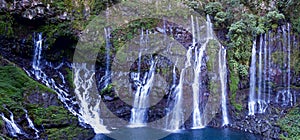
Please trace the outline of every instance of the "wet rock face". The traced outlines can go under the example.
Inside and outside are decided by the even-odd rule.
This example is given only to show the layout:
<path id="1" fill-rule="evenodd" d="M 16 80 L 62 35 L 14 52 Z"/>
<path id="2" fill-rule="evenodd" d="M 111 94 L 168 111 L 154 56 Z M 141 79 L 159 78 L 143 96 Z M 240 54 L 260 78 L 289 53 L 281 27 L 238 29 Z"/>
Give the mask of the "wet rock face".
<path id="1" fill-rule="evenodd" d="M 37 21 L 39 20 L 58 16 L 60 20 L 68 20 L 71 18 L 69 17 L 68 17 L 67 13 L 60 13 L 54 8 L 56 7 L 50 7 L 50 3 L 43 3 L 42 1 L 36 0 L 19 0 L 13 1 L 13 2 L 8 4 L 8 2 L 4 0 L 0 0 L 0 5 L 1 11 L 5 12 L 9 12 L 20 19 L 28 22 L 31 20 L 33 21 Z"/>
<path id="2" fill-rule="evenodd" d="M 56 95 L 52 93 L 30 93 L 32 94 L 28 95 L 26 100 L 31 104 L 40 104 L 46 108 L 53 105 L 54 106 L 59 106 L 60 104 L 58 100 Z"/>
<path id="3" fill-rule="evenodd" d="M 279 139 L 279 135 L 284 133 L 278 125 L 278 121 L 285 116 L 290 109 L 295 107 L 285 103 L 282 99 L 281 93 L 283 88 L 272 89 L 271 101 L 267 107 L 266 112 L 262 114 L 256 113 L 255 116 L 248 116 L 248 98 L 249 90 L 243 90 L 239 91 L 236 95 L 236 99 L 244 108 L 240 111 L 236 110 L 234 106 L 229 103 L 228 112 L 230 115 L 230 124 L 226 127 L 237 129 L 243 131 L 261 135 L 266 139 Z M 220 127 L 222 122 L 221 121 L 221 115 L 217 115 L 209 125 L 215 127 Z M 295 93 L 296 99 L 300 98 L 300 93 L 299 89 L 291 89 L 291 93 Z M 299 100 L 294 104 L 299 104 L 300 102 Z M 277 102 L 277 96 L 279 99 Z"/>

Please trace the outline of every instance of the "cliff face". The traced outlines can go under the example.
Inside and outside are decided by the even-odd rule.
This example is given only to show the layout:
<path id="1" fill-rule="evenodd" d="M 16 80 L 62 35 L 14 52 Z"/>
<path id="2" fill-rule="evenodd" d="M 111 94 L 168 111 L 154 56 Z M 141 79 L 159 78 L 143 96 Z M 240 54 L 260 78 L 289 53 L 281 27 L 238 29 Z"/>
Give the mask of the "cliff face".
<path id="1" fill-rule="evenodd" d="M 88 129 L 84 129 L 79 126 L 77 119 L 69 113 L 57 99 L 57 94 L 34 81 L 29 79 L 21 69 L 13 66 L 15 64 L 22 68 L 26 68 L 30 67 L 34 52 L 34 43 L 35 33 L 42 32 L 45 40 L 43 58 L 48 61 L 56 65 L 62 62 L 71 63 L 76 44 L 80 36 L 82 31 L 90 20 L 108 6 L 118 3 L 120 1 L 83 1 L 71 0 L 61 1 L 55 0 L 51 1 L 19 0 L 14 1 L 0 0 L 0 54 L 5 58 L 1 58 L 1 72 L 8 79 L 1 81 L 0 86 L 5 87 L 1 92 L 3 101 L 4 107 L 0 107 L 0 112 L 4 112 L 5 117 L 10 117 L 10 113 L 4 108 L 8 108 L 15 115 L 15 119 L 30 136 L 21 138 L 30 138 L 34 137 L 34 132 L 28 128 L 24 112 L 21 108 L 27 109 L 29 117 L 33 119 L 34 123 L 41 132 L 41 138 L 66 138 L 75 137 L 88 139 L 94 135 L 92 131 Z M 256 118 L 247 116 L 248 110 L 248 100 L 250 80 L 250 75 L 249 70 L 250 66 L 251 48 L 254 38 L 256 38 L 259 45 L 259 35 L 270 32 L 273 40 L 271 49 L 272 69 L 270 75 L 271 93 L 271 100 L 276 101 L 277 96 L 285 87 L 286 78 L 283 78 L 286 73 L 287 63 L 285 54 L 288 53 L 284 46 L 283 39 L 283 31 L 282 26 L 290 23 L 292 28 L 291 30 L 293 46 L 291 50 L 291 90 L 297 94 L 297 98 L 299 98 L 300 77 L 300 65 L 298 60 L 300 59 L 300 49 L 299 42 L 300 22 L 299 8 L 300 2 L 296 1 L 272 1 L 267 0 L 248 3 L 243 1 L 228 0 L 217 2 L 212 2 L 195 0 L 193 1 L 182 1 L 187 5 L 197 11 L 202 15 L 210 14 L 214 25 L 215 32 L 222 44 L 228 48 L 229 88 L 230 92 L 227 98 L 230 102 L 228 104 L 231 124 L 229 127 L 262 135 L 272 138 L 278 138 L 280 133 L 288 137 L 287 132 L 291 133 L 283 123 L 286 114 L 292 107 L 281 106 L 282 99 L 278 104 L 270 104 L 265 114 L 256 116 Z M 127 121 L 130 119 L 130 108 L 113 95 L 107 88 L 103 93 L 104 102 L 110 105 L 113 113 Z M 164 109 L 157 106 L 150 115 L 151 119 L 155 119 L 164 116 Z M 221 127 L 221 111 L 219 111 L 215 119 L 212 120 L 209 125 L 217 127 Z M 3 133 L 0 136 L 5 137 L 9 135 L 3 121 L 0 121 L 0 125 Z M 147 21 L 152 23 L 151 27 L 161 26 L 162 22 L 152 21 Z M 187 38 L 190 36 L 180 31 L 178 34 Z M 167 100 L 166 96 L 159 105 L 164 106 Z M 133 29 L 124 30 L 125 34 L 134 32 Z M 181 44 L 186 44 L 191 40 L 181 40 Z M 13 79 L 21 79 L 14 83 L 7 83 Z M 299 99 L 293 108 L 299 108 Z M 129 28 L 138 28 L 145 25 L 138 25 Z M 70 79 L 68 80 L 70 89 L 72 89 L 72 85 Z M 61 71 L 64 75 L 68 74 L 67 70 Z M 27 87 L 22 85 L 36 85 Z M 19 78 L 13 75 L 21 75 Z M 123 39 L 121 35 L 118 39 Z M 205 83 L 209 80 L 205 78 Z M 9 95 L 7 91 L 12 91 Z M 7 59 L 13 63 L 4 60 Z M 100 63 L 105 60 L 99 60 Z M 20 91 L 15 89 L 19 89 L 23 87 Z M 10 102 L 4 102 L 6 100 Z"/>

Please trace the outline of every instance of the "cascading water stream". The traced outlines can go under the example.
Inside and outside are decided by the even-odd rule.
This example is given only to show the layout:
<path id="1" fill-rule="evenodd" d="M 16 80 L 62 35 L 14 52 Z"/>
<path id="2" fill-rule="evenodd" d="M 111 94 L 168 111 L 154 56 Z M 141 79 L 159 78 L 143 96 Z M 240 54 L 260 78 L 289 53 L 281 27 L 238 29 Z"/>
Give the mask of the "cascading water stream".
<path id="1" fill-rule="evenodd" d="M 271 55 L 272 51 L 271 49 L 271 45 L 270 45 L 273 40 L 271 40 L 271 31 L 269 31 L 268 34 L 268 97 L 267 102 L 270 103 L 271 99 L 271 92 L 272 88 L 271 77 L 272 70 L 271 61 Z"/>
<path id="2" fill-rule="evenodd" d="M 136 127 L 145 126 L 147 113 L 147 108 L 149 103 L 148 98 L 148 96 L 151 91 L 152 86 L 154 81 L 155 73 L 156 62 L 155 60 L 151 60 L 151 65 L 149 70 L 144 76 L 141 80 L 140 77 L 140 73 L 132 73 L 137 89 L 135 93 L 134 99 L 134 103 L 133 107 L 131 111 L 131 117 L 130 122 L 131 126 Z"/>
<path id="3" fill-rule="evenodd" d="M 142 60 L 141 62 L 142 56 L 142 52 L 140 49 L 139 53 L 138 64 L 138 69 L 137 73 L 132 71 L 131 76 L 134 81 L 135 86 L 137 87 L 135 92 L 134 95 L 134 102 L 133 107 L 131 111 L 130 127 L 139 127 L 146 126 L 147 116 L 147 109 L 149 102 L 148 96 L 150 93 L 153 85 L 156 66 L 156 62 L 155 58 L 151 58 L 151 62 L 150 66 L 149 71 L 145 73 L 144 77 L 141 77 L 142 73 L 141 72 L 141 66 Z M 140 42 L 140 46 L 144 45 L 145 43 L 147 46 L 148 32 L 147 30 L 146 32 L 146 39 L 145 39 L 143 30 L 141 30 Z"/>
<path id="4" fill-rule="evenodd" d="M 283 74 L 283 85 L 284 89 L 277 92 L 276 101 L 276 103 L 279 103 L 280 94 L 281 96 L 282 106 L 286 106 L 288 105 L 293 106 L 293 100 L 296 100 L 296 96 L 293 96 L 293 95 L 290 89 L 291 89 L 291 61 L 291 38 L 290 25 L 288 22 L 287 26 L 285 25 L 284 25 L 281 27 L 282 31 L 283 41 L 282 46 L 283 60 L 283 64 L 282 68 L 287 72 Z"/>
<path id="5" fill-rule="evenodd" d="M 76 111 L 74 102 L 68 93 L 69 91 L 63 87 L 62 86 L 64 85 L 57 85 L 57 84 L 54 79 L 46 74 L 42 69 L 41 58 L 42 52 L 43 46 L 42 48 L 43 42 L 42 33 L 39 33 L 37 38 L 34 38 L 35 47 L 34 56 L 32 64 L 33 71 L 32 69 L 30 72 L 25 69 L 24 69 L 26 73 L 30 76 L 34 76 L 37 80 L 41 80 L 41 82 L 51 89 L 55 90 L 59 98 L 64 104 L 67 109 L 74 115 L 77 116 L 81 116 Z M 61 81 L 64 81 L 64 78 L 62 78 L 63 80 Z M 61 67 L 60 65 L 57 67 Z M 61 75 L 62 77 L 64 76 L 62 75 Z"/>
<path id="6" fill-rule="evenodd" d="M 42 41 L 43 43 L 42 37 L 42 33 L 39 33 L 38 35 L 38 39 L 36 40 L 34 39 L 35 48 L 34 53 L 34 55 L 32 67 L 35 73 L 35 77 L 39 80 L 41 76 L 40 62 L 42 49 Z"/>
<path id="7" fill-rule="evenodd" d="M 106 48 L 105 46 L 106 52 L 106 63 L 105 76 L 103 77 L 104 79 L 104 83 L 103 88 L 106 88 L 108 85 L 110 81 L 110 69 L 109 71 L 110 65 L 110 50 L 111 46 L 110 37 L 110 28 L 104 28 L 105 32 Z"/>
<path id="8" fill-rule="evenodd" d="M 193 93 L 193 109 L 194 107 L 193 116 L 193 128 L 198 128 L 203 127 L 201 115 L 199 107 L 200 103 L 199 98 L 199 94 L 202 94 L 199 89 L 200 89 L 201 85 L 201 79 L 200 75 L 201 71 L 202 60 L 206 46 L 202 46 L 198 53 L 198 49 L 196 46 L 196 38 L 195 28 L 193 16 L 191 16 L 192 29 L 193 39 L 193 43 L 192 45 L 195 50 L 195 61 L 194 68 L 193 68 L 195 76 L 194 75 L 194 80 L 192 85 Z M 196 19 L 197 34 L 197 38 L 200 38 L 198 32 L 199 27 L 198 23 L 198 19 Z M 197 40 L 197 41 L 201 41 L 199 40 Z"/>
<path id="9" fill-rule="evenodd" d="M 39 132 L 40 132 L 34 125 L 31 119 L 29 118 L 27 110 L 24 109 L 25 115 L 25 117 L 29 125 L 29 127 L 35 131 L 35 138 L 38 139 L 39 137 Z"/>
<path id="10" fill-rule="evenodd" d="M 282 65 L 283 70 L 287 71 L 287 66 L 286 68 L 287 61 L 286 63 L 287 59 L 286 61 L 287 57 L 286 56 L 287 45 L 286 47 L 287 43 L 287 36 L 286 27 L 284 24 L 281 29 L 282 29 L 283 43 L 282 47 L 283 61 Z M 286 71 L 283 75 L 283 81 L 282 79 L 283 85 L 285 90 L 281 92 L 283 93 L 282 94 L 283 98 L 282 99 L 283 105 L 288 105 L 288 94 L 290 94 L 286 92 L 288 91 L 287 88 L 287 83 L 286 79 L 287 77 L 287 73 Z"/>
<path id="11" fill-rule="evenodd" d="M 185 74 L 185 70 L 189 67 L 191 66 L 192 51 L 193 49 L 194 48 L 190 47 L 187 52 L 186 55 L 185 67 L 181 70 L 180 76 L 179 83 L 176 87 L 173 93 L 175 95 L 175 99 L 174 106 L 173 110 L 170 115 L 171 117 L 169 122 L 167 126 L 166 125 L 166 130 L 171 131 L 176 131 L 180 130 L 181 125 L 179 124 L 183 124 L 184 120 L 183 115 L 182 103 L 183 85 Z"/>
<path id="12" fill-rule="evenodd" d="M 263 71 L 263 94 L 262 98 L 265 104 L 266 102 L 267 104 L 266 99 L 266 91 L 267 93 L 266 88 L 267 88 L 266 85 L 267 80 L 268 82 L 267 77 L 267 46 L 268 48 L 267 40 L 267 36 L 268 35 L 264 34 L 264 45 L 263 50 L 264 48 L 264 54 L 263 52 L 264 56 L 264 60 Z"/>
<path id="13" fill-rule="evenodd" d="M 219 66 L 220 78 L 221 84 L 222 98 L 221 103 L 222 111 L 222 115 L 223 121 L 222 126 L 225 126 L 229 124 L 229 121 L 227 111 L 227 79 L 227 68 L 226 61 L 227 63 L 226 54 L 226 48 L 225 48 L 222 46 L 221 45 L 219 52 Z"/>
<path id="14" fill-rule="evenodd" d="M 74 81 L 75 89 L 74 89 L 78 102 L 80 108 L 78 112 L 82 115 L 79 117 L 83 119 L 80 121 L 90 125 L 94 130 L 95 133 L 106 133 L 110 132 L 106 129 L 106 127 L 102 125 L 103 123 L 102 119 L 100 117 L 100 105 L 101 99 L 100 95 L 97 95 L 91 94 L 97 92 L 97 90 L 93 84 L 95 84 L 95 73 L 93 65 L 89 67 L 88 64 L 84 63 L 75 63 L 74 65 L 73 63 L 74 77 Z"/>
<path id="15" fill-rule="evenodd" d="M 260 40 L 258 66 L 258 91 L 257 98 L 255 98 L 255 94 L 256 82 L 255 84 L 256 79 L 255 75 L 256 71 L 256 56 L 255 47 L 256 41 L 253 43 L 250 73 L 250 87 L 248 107 L 249 107 L 249 115 L 254 115 L 258 110 L 258 113 L 265 113 L 269 103 L 271 102 L 272 82 L 272 60 L 272 45 L 281 46 L 280 50 L 282 54 L 282 61 L 281 68 L 283 72 L 282 75 L 282 87 L 284 88 L 278 91 L 275 100 L 276 103 L 281 103 L 282 106 L 286 106 L 288 105 L 292 106 L 296 99 L 296 97 L 291 90 L 291 36 L 290 25 L 289 23 L 286 25 L 284 25 L 278 28 L 276 37 L 271 38 L 271 31 L 268 32 L 268 34 L 260 35 Z M 276 41 L 277 38 L 282 38 L 282 40 Z M 266 93 L 269 95 L 266 98 Z"/>
<path id="16" fill-rule="evenodd" d="M 45 62 L 45 64 L 41 64 L 43 39 L 41 33 L 39 33 L 37 38 L 34 39 L 35 44 L 35 48 L 33 61 L 32 66 L 33 70 L 29 71 L 25 70 L 28 75 L 34 77 L 39 80 L 48 87 L 54 90 L 57 94 L 59 99 L 70 112 L 74 115 L 78 117 L 80 124 L 86 127 L 90 127 L 85 124 L 90 125 L 94 130 L 95 133 L 109 133 L 105 126 L 102 125 L 102 121 L 100 118 L 100 106 L 101 96 L 93 97 L 95 96 L 89 96 L 91 91 L 95 92 L 97 90 L 91 88 L 93 82 L 93 77 L 95 73 L 94 68 L 88 69 L 86 64 L 73 64 L 72 66 L 66 65 L 69 67 L 73 67 L 74 73 L 74 83 L 70 83 L 75 85 L 75 92 L 76 96 L 70 96 L 69 91 L 65 86 L 65 79 L 63 75 L 60 71 L 60 69 L 65 64 L 63 63 L 54 68 L 51 62 Z M 53 75 L 48 75 L 42 70 L 47 68 L 51 68 L 52 72 L 58 74 L 63 84 L 58 84 L 56 80 L 52 76 Z M 106 71 L 107 75 L 110 73 Z M 77 102 L 75 99 L 77 96 Z"/>
<path id="17" fill-rule="evenodd" d="M 262 79 L 263 81 L 262 76 L 262 58 L 263 42 L 263 35 L 260 35 L 259 53 L 259 60 L 258 65 L 259 63 L 258 79 L 258 95 L 257 93 L 258 97 L 257 95 L 258 108 L 258 112 L 261 113 L 263 112 L 263 107 L 262 92 Z"/>
<path id="18" fill-rule="evenodd" d="M 255 113 L 255 103 L 256 105 L 255 99 L 256 77 L 255 78 L 256 72 L 256 38 L 253 42 L 252 51 L 251 61 L 250 72 L 250 89 L 249 93 L 248 110 L 248 115 L 254 115 Z"/>
<path id="19" fill-rule="evenodd" d="M 14 118 L 14 116 L 12 112 L 7 109 L 10 114 L 10 118 L 9 119 L 5 117 L 3 113 L 0 114 L 0 115 L 4 121 L 5 123 L 6 128 L 11 136 L 14 137 L 18 137 L 18 135 L 27 135 L 22 129 L 18 127 L 19 126 L 15 123 Z"/>
<path id="20" fill-rule="evenodd" d="M 194 80 L 192 85 L 193 93 L 193 102 L 194 106 L 193 119 L 193 127 L 191 128 L 202 128 L 205 126 L 202 124 L 202 120 L 200 110 L 199 108 L 200 104 L 199 97 L 199 93 L 200 95 L 202 94 L 200 90 L 199 90 L 201 87 L 201 80 L 202 82 L 200 75 L 201 74 L 202 60 L 205 53 L 206 48 L 209 41 L 209 40 L 214 38 L 213 34 L 213 30 L 211 21 L 209 15 L 207 15 L 206 28 L 206 40 L 204 44 L 199 48 L 198 49 L 196 43 L 197 45 L 196 39 L 197 37 L 198 45 L 199 47 L 200 45 L 200 31 L 199 27 L 198 18 L 196 18 L 196 34 L 195 32 L 195 28 L 193 16 L 191 16 L 192 29 L 193 39 L 193 44 L 192 44 L 195 50 L 195 54 L 194 73 Z M 199 53 L 198 51 L 199 49 Z"/>
<path id="21" fill-rule="evenodd" d="M 287 71 L 287 78 L 288 76 L 287 81 L 288 79 L 287 84 L 287 90 L 290 103 L 291 106 L 293 106 L 293 97 L 290 89 L 291 87 L 290 88 L 291 82 L 291 61 L 290 63 L 291 55 L 291 38 L 290 40 L 291 36 L 290 29 L 290 25 L 288 22 L 287 26 L 288 36 L 287 40 L 288 38 L 287 42 L 288 40 L 287 44 L 288 46 L 287 50 L 288 56 L 287 60 L 288 62 L 287 66 L 288 64 Z"/>

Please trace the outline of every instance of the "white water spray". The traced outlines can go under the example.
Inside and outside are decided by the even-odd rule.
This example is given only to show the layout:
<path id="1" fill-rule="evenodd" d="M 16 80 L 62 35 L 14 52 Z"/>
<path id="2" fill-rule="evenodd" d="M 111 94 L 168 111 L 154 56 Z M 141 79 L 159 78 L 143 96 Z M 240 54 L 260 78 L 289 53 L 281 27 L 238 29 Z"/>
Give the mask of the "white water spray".
<path id="1" fill-rule="evenodd" d="M 248 115 L 255 115 L 255 103 L 256 105 L 255 99 L 256 77 L 255 78 L 256 72 L 256 38 L 253 42 L 252 51 L 251 61 L 250 74 L 250 89 L 249 93 L 248 110 Z"/>
<path id="2" fill-rule="evenodd" d="M 222 97 L 221 103 L 222 111 L 222 115 L 223 121 L 222 125 L 224 126 L 229 124 L 229 121 L 227 111 L 227 98 L 226 100 L 227 94 L 227 76 L 226 53 L 226 49 L 222 46 L 219 51 L 219 69 L 221 85 Z"/>

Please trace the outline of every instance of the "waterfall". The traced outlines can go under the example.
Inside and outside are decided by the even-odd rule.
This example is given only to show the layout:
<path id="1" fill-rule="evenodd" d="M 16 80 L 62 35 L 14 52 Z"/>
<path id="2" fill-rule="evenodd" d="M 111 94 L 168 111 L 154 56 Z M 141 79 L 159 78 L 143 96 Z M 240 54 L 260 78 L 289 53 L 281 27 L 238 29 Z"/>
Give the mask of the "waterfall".
<path id="1" fill-rule="evenodd" d="M 38 40 L 34 39 L 34 43 L 35 47 L 33 61 L 32 67 L 35 72 L 35 75 L 38 80 L 40 79 L 41 75 L 40 70 L 41 72 L 40 63 L 42 48 L 42 41 L 43 43 L 42 37 L 42 33 L 39 33 L 37 39 Z M 35 39 L 35 36 L 34 37 Z"/>
<path id="2" fill-rule="evenodd" d="M 286 71 L 287 72 L 283 74 L 283 85 L 284 89 L 277 92 L 276 101 L 278 104 L 280 95 L 282 96 L 281 100 L 282 102 L 282 106 L 284 106 L 288 105 L 293 106 L 293 100 L 295 100 L 295 95 L 294 97 L 290 89 L 291 83 L 291 68 L 290 64 L 291 50 L 291 36 L 290 29 L 290 25 L 288 22 L 287 26 L 285 25 L 284 25 L 281 27 L 282 31 L 283 41 L 282 46 L 283 60 L 283 64 L 282 69 Z M 287 52 L 287 56 L 286 54 Z"/>
<path id="3" fill-rule="evenodd" d="M 290 25 L 288 22 L 287 26 L 288 34 L 288 45 L 287 43 L 288 47 L 287 49 L 288 56 L 287 60 L 288 62 L 287 75 L 288 78 L 287 81 L 288 79 L 287 84 L 287 90 L 290 103 L 291 106 L 293 106 L 293 97 L 290 89 L 291 87 L 290 88 L 291 82 L 291 65 L 290 61 L 291 57 L 291 38 L 290 40 L 291 36 L 290 29 Z"/>
<path id="4" fill-rule="evenodd" d="M 268 81 L 267 78 L 267 46 L 268 48 L 267 41 L 267 36 L 268 35 L 264 34 L 264 48 L 263 46 L 264 52 L 264 63 L 263 67 L 264 65 L 263 70 L 263 95 L 262 100 L 263 98 L 264 103 L 266 103 L 266 91 L 267 93 L 266 88 L 266 82 Z"/>
<path id="5" fill-rule="evenodd" d="M 93 93 L 97 92 L 97 90 L 93 84 L 95 84 L 95 73 L 93 65 L 89 67 L 88 64 L 84 63 L 75 63 L 77 64 L 73 64 L 74 76 L 74 81 L 75 89 L 74 89 L 78 102 L 80 108 L 79 111 L 80 115 L 81 113 L 80 120 L 80 121 L 90 125 L 94 130 L 95 133 L 108 133 L 107 129 L 101 124 L 103 123 L 101 118 L 100 117 L 100 103 L 101 99 L 100 95 L 94 95 Z"/>
<path id="6" fill-rule="evenodd" d="M 202 120 L 199 107 L 200 103 L 199 98 L 199 94 L 202 94 L 200 90 L 199 90 L 201 86 L 201 81 L 202 81 L 200 76 L 201 72 L 202 59 L 204 54 L 205 48 L 207 46 L 202 46 L 198 53 L 198 48 L 196 48 L 196 37 L 194 21 L 193 16 L 191 16 L 192 30 L 193 38 L 193 42 L 192 46 L 195 50 L 195 64 L 193 69 L 194 71 L 194 80 L 192 85 L 193 93 L 193 109 L 194 107 L 193 116 L 193 128 L 201 128 L 203 127 Z M 198 42 L 199 40 L 199 30 L 198 32 L 199 27 L 198 23 L 198 19 L 196 19 L 197 34 Z"/>
<path id="7" fill-rule="evenodd" d="M 106 63 L 105 76 L 103 77 L 104 79 L 104 83 L 103 87 L 106 88 L 108 85 L 110 81 L 110 70 L 109 72 L 110 66 L 110 49 L 111 45 L 110 38 L 110 28 L 104 28 L 105 32 L 106 48 L 105 46 L 106 52 Z"/>
<path id="8" fill-rule="evenodd" d="M 263 106 L 262 108 L 263 101 L 261 95 L 262 97 L 262 51 L 263 47 L 262 49 L 263 45 L 263 35 L 260 35 L 260 39 L 259 52 L 259 60 L 258 65 L 259 63 L 258 79 L 258 95 L 257 99 L 258 103 L 258 112 L 261 113 L 263 112 Z"/>
<path id="9" fill-rule="evenodd" d="M 136 72 L 132 72 L 130 76 L 131 76 L 134 81 L 134 85 L 136 86 L 136 90 L 134 94 L 134 100 L 133 107 L 131 111 L 130 127 L 139 127 L 147 125 L 145 124 L 147 120 L 147 108 L 149 104 L 149 101 L 148 96 L 151 91 L 152 86 L 154 81 L 156 66 L 157 61 L 153 58 L 151 56 L 151 62 L 150 66 L 149 71 L 144 74 L 144 77 L 141 77 L 142 73 L 141 72 L 141 68 L 142 60 L 141 62 L 142 57 L 142 53 L 143 52 L 139 51 L 138 66 L 138 71 Z M 144 38 L 144 34 L 143 30 L 142 30 L 140 38 L 140 46 L 143 46 L 145 43 L 147 46 L 148 32 L 147 30 L 146 32 L 146 39 Z"/>
<path id="10" fill-rule="evenodd" d="M 12 137 L 18 137 L 18 135 L 26 135 L 26 133 L 20 128 L 18 126 L 15 122 L 14 120 L 14 116 L 12 112 L 7 109 L 8 110 L 10 114 L 10 118 L 9 119 L 5 117 L 3 113 L 0 114 L 0 115 L 4 121 L 5 122 L 5 126 L 9 133 Z"/>
<path id="11" fill-rule="evenodd" d="M 256 76 L 256 38 L 253 42 L 252 51 L 251 61 L 250 72 L 250 89 L 249 93 L 248 110 L 248 115 L 254 115 L 255 113 L 255 99 L 256 79 L 255 74 Z"/>
<path id="12" fill-rule="evenodd" d="M 221 102 L 222 112 L 223 123 L 221 124 L 224 126 L 229 124 L 228 116 L 227 111 L 227 98 L 226 100 L 227 94 L 227 68 L 226 61 L 227 63 L 226 56 L 226 49 L 222 46 L 219 51 L 219 66 L 220 78 L 221 84 L 222 98 Z"/>
<path id="13" fill-rule="evenodd" d="M 90 125 L 94 130 L 95 133 L 108 133 L 109 131 L 102 125 L 102 121 L 100 118 L 100 103 L 101 99 L 100 95 L 96 97 L 92 96 L 93 95 L 89 96 L 91 92 L 96 92 L 97 90 L 91 88 L 97 86 L 92 86 L 94 79 L 95 72 L 93 67 L 90 69 L 87 68 L 87 64 L 74 64 L 71 66 L 63 62 L 54 68 L 52 64 L 53 63 L 45 61 L 45 65 L 41 63 L 42 55 L 42 46 L 43 44 L 42 33 L 39 33 L 37 38 L 34 38 L 35 47 L 34 50 L 34 56 L 32 64 L 33 69 L 29 71 L 24 68 L 24 69 L 28 75 L 34 77 L 48 87 L 54 90 L 57 94 L 59 99 L 70 112 L 74 115 L 78 117 L 80 124 L 86 127 L 90 127 L 85 124 Z M 74 83 L 69 83 L 75 85 L 75 91 L 76 97 L 69 94 L 70 92 L 65 86 L 65 77 L 60 71 L 63 65 L 67 65 L 67 67 L 73 67 L 74 77 Z M 57 84 L 57 78 L 51 77 L 54 75 L 59 75 L 59 80 L 61 80 L 62 84 Z M 45 70 L 50 69 L 53 74 L 47 75 Z M 109 75 L 109 71 L 106 72 L 106 76 Z M 75 100 L 77 96 L 77 101 Z"/>
<path id="14" fill-rule="evenodd" d="M 149 102 L 148 96 L 151 91 L 154 79 L 156 62 L 155 60 L 151 60 L 151 65 L 149 71 L 145 73 L 144 77 L 141 80 L 140 77 L 141 73 L 131 73 L 131 76 L 134 77 L 135 84 L 137 87 L 134 97 L 134 103 L 133 107 L 131 111 L 131 117 L 130 122 L 131 126 L 136 127 L 145 126 L 147 115 L 147 109 Z"/>
<path id="15" fill-rule="evenodd" d="M 74 115 L 79 116 L 79 114 L 75 111 L 76 109 L 74 102 L 68 93 L 68 90 L 63 87 L 65 86 L 61 85 L 57 85 L 53 77 L 47 75 L 42 69 L 43 65 L 41 63 L 42 56 L 41 58 L 42 52 L 42 46 L 43 44 L 42 33 L 39 33 L 37 38 L 34 38 L 34 42 L 35 46 L 34 51 L 34 56 L 33 60 L 32 65 L 33 70 L 29 71 L 28 71 L 25 69 L 24 69 L 29 76 L 32 76 L 39 80 L 48 87 L 56 91 L 57 94 L 59 99 L 63 102 L 66 108 Z M 59 72 L 56 68 L 55 68 L 54 67 L 55 72 L 57 72 L 59 76 Z M 64 79 L 63 75 L 60 75 L 62 77 L 62 81 L 64 81 Z M 60 64 L 57 68 L 61 67 L 61 65 Z M 53 69 L 51 66 L 50 69 Z"/>
<path id="16" fill-rule="evenodd" d="M 271 45 L 270 45 L 272 41 L 270 35 L 271 35 L 271 31 L 269 31 L 268 34 L 268 98 L 267 102 L 270 103 L 271 99 L 271 92 L 272 88 L 271 77 L 272 72 L 271 59 Z"/>
<path id="17" fill-rule="evenodd" d="M 202 128 L 205 126 L 202 124 L 202 120 L 200 110 L 199 108 L 200 104 L 199 97 L 199 93 L 200 95 L 202 94 L 200 89 L 201 87 L 201 80 L 202 82 L 200 75 L 201 74 L 202 60 L 205 53 L 206 48 L 209 41 L 209 40 L 214 38 L 213 34 L 213 30 L 211 21 L 209 15 L 207 15 L 206 28 L 206 40 L 204 44 L 202 45 L 200 46 L 200 30 L 199 27 L 198 18 L 196 18 L 196 30 L 195 32 L 195 28 L 193 16 L 191 16 L 192 30 L 193 38 L 193 42 L 192 46 L 195 50 L 195 55 L 194 72 L 194 80 L 192 85 L 193 93 L 193 104 L 194 108 L 193 115 L 193 127 L 191 128 Z M 197 44 L 196 39 L 196 37 L 198 42 Z M 198 45 L 200 48 L 197 48 Z"/>
<path id="18" fill-rule="evenodd" d="M 255 75 L 256 65 L 255 67 L 256 61 L 256 41 L 253 43 L 250 73 L 250 87 L 248 107 L 249 107 L 249 115 L 254 115 L 256 110 L 260 113 L 264 113 L 267 109 L 268 105 L 271 101 L 272 84 L 271 80 L 272 72 L 272 45 L 281 46 L 280 50 L 282 54 L 282 61 L 281 68 L 283 72 L 282 75 L 282 87 L 284 88 L 278 91 L 275 100 L 276 103 L 280 103 L 280 99 L 283 107 L 288 105 L 293 106 L 293 103 L 296 97 L 291 90 L 291 31 L 289 23 L 280 27 L 277 31 L 277 38 L 271 38 L 271 30 L 267 33 L 260 36 L 260 40 L 258 66 L 258 74 L 257 76 L 258 80 L 257 87 L 258 85 L 257 98 L 255 99 L 256 78 Z M 278 38 L 282 38 L 282 40 L 274 40 Z M 266 93 L 268 93 L 268 97 L 266 99 Z M 274 43 L 277 42 L 277 44 Z"/>
<path id="19" fill-rule="evenodd" d="M 283 59 L 283 65 L 282 67 L 283 71 L 286 71 L 283 75 L 283 80 L 282 80 L 284 87 L 285 90 L 282 92 L 283 98 L 282 97 L 283 103 L 283 105 L 287 105 L 288 103 L 287 104 L 288 100 L 285 98 L 287 98 L 287 94 L 288 94 L 286 89 L 287 89 L 287 69 L 286 65 L 287 63 L 286 61 L 287 57 L 286 59 L 287 40 L 286 26 L 283 25 L 282 27 L 283 43 L 282 47 Z"/>
<path id="20" fill-rule="evenodd" d="M 189 48 L 186 54 L 186 56 L 185 66 L 181 71 L 180 76 L 179 83 L 176 87 L 173 93 L 171 93 L 175 95 L 175 101 L 173 110 L 170 115 L 171 116 L 170 121 L 166 127 L 166 130 L 172 131 L 176 131 L 180 130 L 181 125 L 179 124 L 183 124 L 184 120 L 183 115 L 182 103 L 183 85 L 185 74 L 185 70 L 189 67 L 191 66 L 192 50 L 194 48 L 190 47 Z"/>
<path id="21" fill-rule="evenodd" d="M 31 119 L 29 118 L 27 110 L 24 109 L 25 115 L 25 117 L 28 123 L 30 128 L 35 131 L 35 137 L 36 139 L 39 138 L 39 131 L 34 125 Z"/>

